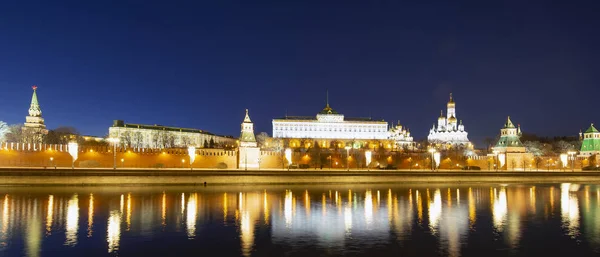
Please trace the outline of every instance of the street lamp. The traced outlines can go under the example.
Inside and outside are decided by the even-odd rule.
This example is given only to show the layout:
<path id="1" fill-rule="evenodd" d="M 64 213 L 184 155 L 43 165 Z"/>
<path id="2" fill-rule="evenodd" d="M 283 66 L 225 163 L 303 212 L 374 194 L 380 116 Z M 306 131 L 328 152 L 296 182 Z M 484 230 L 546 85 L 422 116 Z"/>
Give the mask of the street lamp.
<path id="1" fill-rule="evenodd" d="M 120 142 L 119 138 L 113 137 L 109 138 L 107 140 L 113 144 L 113 169 L 116 169 L 116 147 L 119 142 Z"/>
<path id="2" fill-rule="evenodd" d="M 56 165 L 55 167 L 53 160 L 55 159 L 52 157 L 50 157 L 51 166 L 54 166 L 56 170 Z"/>
<path id="3" fill-rule="evenodd" d="M 124 168 L 124 158 L 120 158 L 122 159 L 120 160 L 122 164 L 122 168 Z"/>
<path id="4" fill-rule="evenodd" d="M 497 165 L 498 159 L 497 161 L 498 157 L 499 151 L 495 150 L 493 151 L 494 157 L 494 168 L 497 172 L 498 171 L 498 167 Z"/>
<path id="5" fill-rule="evenodd" d="M 574 151 L 568 151 L 567 153 L 571 158 L 571 162 L 572 172 L 574 172 L 574 168 L 575 156 L 576 152 Z"/>
<path id="6" fill-rule="evenodd" d="M 78 157 L 78 144 L 75 142 L 71 142 L 69 143 L 68 144 L 68 151 L 69 153 L 72 157 L 72 169 L 74 169 L 74 163 Z"/>
<path id="7" fill-rule="evenodd" d="M 438 152 L 433 148 L 431 148 L 428 150 L 431 154 L 431 167 L 433 172 L 435 170 L 434 165 L 434 153 Z"/>
<path id="8" fill-rule="evenodd" d="M 346 160 L 347 158 L 346 164 L 347 162 L 347 169 L 349 172 L 349 158 L 350 160 L 349 152 L 352 147 L 350 146 L 346 146 L 345 148 L 347 151 L 347 156 Z"/>
<path id="9" fill-rule="evenodd" d="M 568 154 L 561 154 L 560 156 L 561 164 L 561 168 L 564 169 L 567 167 L 568 163 Z"/>
<path id="10" fill-rule="evenodd" d="M 195 159 L 196 153 L 196 148 L 192 146 L 188 147 L 188 153 L 190 160 L 190 170 L 194 170 L 193 169 L 192 165 Z"/>
<path id="11" fill-rule="evenodd" d="M 181 159 L 182 166 L 180 167 L 184 168 L 184 166 L 185 160 L 183 159 Z"/>
<path id="12" fill-rule="evenodd" d="M 368 150 L 366 151 L 365 152 L 365 159 L 367 167 L 368 172 L 369 170 L 369 166 L 372 160 L 372 152 Z"/>
<path id="13" fill-rule="evenodd" d="M 285 156 L 288 162 L 288 171 L 290 167 L 290 166 L 292 163 L 292 150 L 290 148 L 286 148 L 285 151 Z"/>

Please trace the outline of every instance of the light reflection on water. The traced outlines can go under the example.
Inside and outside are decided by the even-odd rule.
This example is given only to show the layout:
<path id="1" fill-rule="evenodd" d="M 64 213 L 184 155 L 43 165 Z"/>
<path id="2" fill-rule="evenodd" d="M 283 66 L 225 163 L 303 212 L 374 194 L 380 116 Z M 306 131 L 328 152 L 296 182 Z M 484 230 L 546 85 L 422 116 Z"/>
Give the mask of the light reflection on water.
<path id="1" fill-rule="evenodd" d="M 338 255 L 348 253 L 369 255 L 375 249 L 386 249 L 390 255 L 410 248 L 404 255 L 476 256 L 484 253 L 464 251 L 470 246 L 493 250 L 509 250 L 522 255 L 524 238 L 540 237 L 551 238 L 549 243 L 567 243 L 571 240 L 579 242 L 577 252 L 598 253 L 600 249 L 600 186 L 563 183 L 554 185 L 476 185 L 455 187 L 446 185 L 387 186 L 375 185 L 315 187 L 305 186 L 228 187 L 106 188 L 93 187 L 61 188 L 4 188 L 1 193 L 0 255 L 45 256 L 49 252 L 66 256 L 79 256 L 86 245 L 104 249 L 107 254 L 159 256 L 163 255 L 150 249 L 164 247 L 176 252 L 180 246 L 186 249 L 199 245 L 205 248 L 215 247 L 210 242 L 224 242 L 230 255 L 248 256 L 269 255 L 270 251 L 287 251 L 291 249 L 313 249 L 296 255 Z M 140 248 L 140 242 L 159 242 L 149 243 Z M 536 245 L 526 245 L 531 249 L 536 249 Z"/>

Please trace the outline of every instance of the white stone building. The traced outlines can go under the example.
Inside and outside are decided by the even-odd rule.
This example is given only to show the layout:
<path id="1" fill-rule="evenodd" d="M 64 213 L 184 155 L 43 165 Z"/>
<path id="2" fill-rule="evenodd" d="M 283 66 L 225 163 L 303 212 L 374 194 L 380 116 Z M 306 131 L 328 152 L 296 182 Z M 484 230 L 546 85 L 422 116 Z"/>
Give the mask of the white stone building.
<path id="1" fill-rule="evenodd" d="M 468 138 L 468 134 L 465 130 L 462 120 L 459 122 L 456 115 L 455 107 L 455 103 L 453 99 L 452 94 L 450 94 L 450 99 L 447 105 L 447 119 L 443 114 L 443 110 L 438 120 L 437 128 L 435 124 L 434 124 L 429 133 L 428 138 L 428 142 L 436 144 L 442 144 L 454 146 L 459 146 L 470 147 L 472 146 Z"/>
<path id="2" fill-rule="evenodd" d="M 159 125 L 149 125 L 125 123 L 121 120 L 115 120 L 112 127 L 109 128 L 109 137 L 114 138 L 118 138 L 122 146 L 136 148 L 148 148 L 157 149 L 161 148 L 182 147 L 194 146 L 199 148 L 206 147 L 235 147 L 237 143 L 235 138 L 226 136 L 221 136 L 213 134 L 203 130 L 186 128 L 171 127 Z"/>
<path id="3" fill-rule="evenodd" d="M 376 121 L 369 118 L 349 118 L 333 110 L 327 102 L 326 107 L 315 116 L 287 116 L 272 120 L 274 138 L 299 138 L 324 139 L 371 140 L 369 139 L 380 140 L 388 139 L 390 136 L 388 129 L 388 123 L 384 121 Z"/>
<path id="4" fill-rule="evenodd" d="M 390 136 L 389 137 L 396 145 L 396 147 L 401 148 L 406 148 L 410 149 L 414 148 L 414 142 L 410 132 L 406 127 L 404 127 L 398 122 L 396 126 L 392 126 L 392 127 L 389 131 Z"/>

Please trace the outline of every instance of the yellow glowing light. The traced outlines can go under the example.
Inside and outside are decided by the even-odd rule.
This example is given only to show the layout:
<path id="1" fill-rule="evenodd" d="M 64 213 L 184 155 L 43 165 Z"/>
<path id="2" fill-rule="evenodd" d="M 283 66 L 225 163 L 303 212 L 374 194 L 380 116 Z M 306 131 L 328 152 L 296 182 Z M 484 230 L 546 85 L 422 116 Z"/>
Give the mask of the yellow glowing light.
<path id="1" fill-rule="evenodd" d="M 188 238 L 193 238 L 195 235 L 196 226 L 197 212 L 197 193 L 195 193 L 190 195 L 188 199 L 187 208 L 186 225 Z"/>
<path id="2" fill-rule="evenodd" d="M 290 227 L 292 222 L 292 203 L 293 195 L 291 190 L 286 190 L 285 194 L 284 203 L 284 216 L 285 222 L 287 227 Z"/>
<path id="3" fill-rule="evenodd" d="M 132 213 L 131 204 L 131 195 L 129 192 L 127 196 L 126 219 L 127 231 L 131 230 L 130 229 L 131 221 L 131 211 Z"/>
<path id="4" fill-rule="evenodd" d="M 574 238 L 579 234 L 579 225 L 580 221 L 579 212 L 579 205 L 577 195 L 570 192 L 572 186 L 578 189 L 578 185 L 573 185 L 569 183 L 562 183 L 561 186 L 561 216 L 563 227 L 567 229 L 568 235 Z"/>
<path id="5" fill-rule="evenodd" d="M 78 196 L 75 193 L 67 203 L 67 214 L 65 228 L 65 236 L 66 238 L 65 245 L 73 246 L 77 244 L 77 238 L 79 218 Z"/>
<path id="6" fill-rule="evenodd" d="M 372 160 L 372 152 L 370 151 L 365 151 L 365 159 L 367 167 L 370 164 Z"/>
<path id="7" fill-rule="evenodd" d="M 439 189 L 436 189 L 434 193 L 434 197 L 432 202 L 430 202 L 429 211 L 429 224 L 430 228 L 433 232 L 437 231 L 437 226 L 440 220 L 441 216 L 442 208 L 442 204 L 441 193 Z"/>
<path id="8" fill-rule="evenodd" d="M 121 233 L 120 229 L 121 225 L 121 213 L 117 211 L 111 211 L 108 219 L 107 232 L 108 252 L 111 253 L 119 249 L 119 245 Z"/>
<path id="9" fill-rule="evenodd" d="M 93 232 L 93 225 L 94 207 L 94 198 L 93 194 L 90 193 L 89 199 L 88 214 L 88 224 L 87 233 L 88 231 L 87 237 L 91 237 Z"/>
<path id="10" fill-rule="evenodd" d="M 372 223 L 373 219 L 373 207 L 372 194 L 371 190 L 367 190 L 365 194 L 365 201 L 364 205 L 365 213 L 365 220 L 367 224 L 368 225 L 370 225 Z"/>
<path id="11" fill-rule="evenodd" d="M 53 195 L 49 195 L 48 202 L 47 212 L 46 223 L 46 233 L 49 235 L 51 232 L 53 220 L 53 199 L 54 199 Z M 5 199 L 5 203 L 6 205 L 6 201 Z"/>
<path id="12" fill-rule="evenodd" d="M 162 206 L 161 219 L 161 224 L 162 226 L 166 226 L 166 196 L 165 192 L 163 192 L 162 197 L 162 202 L 161 208 Z"/>
<path id="13" fill-rule="evenodd" d="M 497 195 L 496 193 L 496 189 L 494 189 L 494 199 L 492 207 L 492 218 L 494 226 L 500 231 L 502 231 L 504 226 L 505 221 L 507 216 L 508 211 L 506 188 L 502 187 Z"/>
<path id="14" fill-rule="evenodd" d="M 292 153 L 291 149 L 287 148 L 286 150 L 285 148 L 285 157 L 288 163 L 288 165 L 292 163 Z"/>

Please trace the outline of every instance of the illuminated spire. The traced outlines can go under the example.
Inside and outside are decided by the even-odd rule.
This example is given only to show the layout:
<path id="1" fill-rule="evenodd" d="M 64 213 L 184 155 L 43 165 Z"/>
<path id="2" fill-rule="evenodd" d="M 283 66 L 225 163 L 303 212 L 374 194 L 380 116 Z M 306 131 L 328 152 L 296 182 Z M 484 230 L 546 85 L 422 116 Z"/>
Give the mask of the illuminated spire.
<path id="1" fill-rule="evenodd" d="M 244 123 L 251 123 L 251 119 L 249 118 L 248 109 L 245 109 L 246 112 L 244 120 Z"/>
<path id="2" fill-rule="evenodd" d="M 32 86 L 33 92 L 32 98 L 29 110 L 29 116 L 36 117 L 40 117 L 42 113 L 39 104 L 37 97 L 36 90 L 37 90 L 37 86 L 33 85 L 35 86 Z"/>

